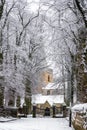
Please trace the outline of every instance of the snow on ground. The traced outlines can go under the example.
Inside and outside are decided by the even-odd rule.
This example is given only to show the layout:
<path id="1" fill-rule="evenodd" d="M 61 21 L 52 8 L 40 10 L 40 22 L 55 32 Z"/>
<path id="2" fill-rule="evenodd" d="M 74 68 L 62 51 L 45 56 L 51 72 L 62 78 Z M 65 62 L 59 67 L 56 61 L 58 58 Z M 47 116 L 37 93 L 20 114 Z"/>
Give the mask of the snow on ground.
<path id="1" fill-rule="evenodd" d="M 46 118 L 48 117 L 42 118 L 38 118 L 26 117 L 28 118 L 23 118 L 15 120 L 16 121 L 12 121 L 1 123 L 0 121 L 0 130 L 71 130 L 73 129 L 69 127 L 69 125 L 68 121 L 64 118 L 48 118 L 50 117 Z"/>
<path id="2" fill-rule="evenodd" d="M 8 117 L 0 117 L 0 122 L 6 122 L 16 120 L 18 118 Z"/>

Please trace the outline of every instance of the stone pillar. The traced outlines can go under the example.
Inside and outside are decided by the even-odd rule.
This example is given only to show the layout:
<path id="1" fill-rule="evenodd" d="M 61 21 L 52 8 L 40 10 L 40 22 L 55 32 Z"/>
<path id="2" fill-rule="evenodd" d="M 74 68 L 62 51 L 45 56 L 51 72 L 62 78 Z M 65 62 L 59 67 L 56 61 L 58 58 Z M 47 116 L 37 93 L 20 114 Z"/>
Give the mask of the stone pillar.
<path id="1" fill-rule="evenodd" d="M 63 108 L 63 117 L 66 117 L 66 105 L 64 105 Z"/>
<path id="2" fill-rule="evenodd" d="M 25 102 L 23 105 L 23 112 L 25 117 L 27 117 L 27 107 Z"/>
<path id="3" fill-rule="evenodd" d="M 36 104 L 33 104 L 33 118 L 37 117 L 36 116 Z"/>
<path id="4" fill-rule="evenodd" d="M 55 106 L 54 104 L 52 108 L 53 110 L 53 119 L 55 116 Z"/>

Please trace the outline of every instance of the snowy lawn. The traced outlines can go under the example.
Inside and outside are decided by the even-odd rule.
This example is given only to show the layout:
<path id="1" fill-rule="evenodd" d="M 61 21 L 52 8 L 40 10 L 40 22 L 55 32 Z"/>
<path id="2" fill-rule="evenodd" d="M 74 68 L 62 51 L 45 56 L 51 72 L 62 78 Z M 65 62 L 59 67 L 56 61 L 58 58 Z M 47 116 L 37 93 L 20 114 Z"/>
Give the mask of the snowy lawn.
<path id="1" fill-rule="evenodd" d="M 48 117 L 44 118 L 37 118 L 27 117 L 29 118 L 25 118 L 17 119 L 18 120 L 8 122 L 0 123 L 0 130 L 71 130 L 73 129 L 68 126 L 68 121 L 64 118 L 46 118 Z"/>
<path id="2" fill-rule="evenodd" d="M 9 117 L 0 117 L 0 122 L 7 122 L 17 120 L 17 118 Z"/>

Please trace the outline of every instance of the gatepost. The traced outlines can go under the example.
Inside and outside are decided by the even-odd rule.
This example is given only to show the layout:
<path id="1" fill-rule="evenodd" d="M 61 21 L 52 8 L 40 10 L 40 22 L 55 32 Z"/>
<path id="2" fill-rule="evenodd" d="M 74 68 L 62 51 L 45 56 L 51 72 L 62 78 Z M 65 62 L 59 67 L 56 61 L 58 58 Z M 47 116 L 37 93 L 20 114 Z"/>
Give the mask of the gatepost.
<path id="1" fill-rule="evenodd" d="M 63 117 L 66 117 L 66 105 L 64 103 L 63 108 Z"/>
<path id="2" fill-rule="evenodd" d="M 34 102 L 33 107 L 33 118 L 37 117 L 36 116 L 36 104 Z"/>
<path id="3" fill-rule="evenodd" d="M 55 105 L 54 103 L 52 109 L 53 107 L 53 119 L 55 116 Z"/>
<path id="4" fill-rule="evenodd" d="M 23 105 L 23 109 L 24 117 L 27 117 L 27 107 L 25 102 Z"/>

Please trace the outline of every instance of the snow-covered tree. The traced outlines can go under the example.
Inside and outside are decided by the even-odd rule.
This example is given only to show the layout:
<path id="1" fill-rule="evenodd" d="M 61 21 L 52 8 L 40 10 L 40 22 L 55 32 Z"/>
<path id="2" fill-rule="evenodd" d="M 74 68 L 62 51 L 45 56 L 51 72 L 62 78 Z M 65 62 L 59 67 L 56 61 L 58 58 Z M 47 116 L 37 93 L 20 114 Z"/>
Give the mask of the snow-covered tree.
<path id="1" fill-rule="evenodd" d="M 45 7 L 46 15 L 50 16 L 48 17 L 50 18 L 45 20 L 45 21 L 52 29 L 53 33 L 51 43 L 53 43 L 52 47 L 54 51 L 52 52 L 51 50 L 51 55 L 53 55 L 54 62 L 55 60 L 56 65 L 60 66 L 61 60 L 59 60 L 63 51 L 63 55 L 64 63 L 62 63 L 64 66 L 65 73 L 67 73 L 71 78 L 68 79 L 71 81 L 71 102 L 73 103 L 73 92 L 76 88 L 77 85 L 77 93 L 80 93 L 85 94 L 85 97 L 85 98 L 83 102 L 86 101 L 86 85 L 84 79 L 86 79 L 86 73 L 83 76 L 82 71 L 84 72 L 84 70 L 86 71 L 86 65 L 85 63 L 83 68 L 82 66 L 82 61 L 83 63 L 87 59 L 85 58 L 86 52 L 86 43 L 87 42 L 83 43 L 85 39 L 86 42 L 86 35 L 87 17 L 87 13 L 86 15 L 87 7 L 87 2 L 84 0 L 85 1 L 75 0 L 77 1 L 69 0 L 71 1 L 66 0 L 58 1 L 59 0 L 53 1 L 49 1 L 42 0 L 43 4 Z M 81 96 L 81 94 L 79 94 L 82 100 L 83 100 L 83 96 Z M 81 101 L 79 97 L 77 99 Z M 85 55 L 83 55 L 83 54 L 85 51 Z M 60 51 L 60 55 L 59 57 L 59 53 Z M 81 81 L 85 83 L 81 83 Z M 60 74 L 62 72 L 61 70 Z M 80 82 L 80 87 L 79 85 Z M 56 46 L 55 44 L 56 42 Z M 79 70 L 79 74 L 78 72 Z M 81 70 L 81 74 L 80 72 Z M 85 77 L 83 78 L 81 77 Z M 82 52 L 82 55 L 81 53 Z M 54 58 L 55 57 L 57 58 Z M 84 92 L 85 90 L 85 93 Z M 82 68 L 82 70 L 81 69 Z"/>
<path id="2" fill-rule="evenodd" d="M 13 96 L 14 95 L 16 99 L 18 96 L 22 96 L 24 99 L 27 81 L 31 82 L 33 87 L 35 87 L 35 82 L 38 82 L 38 79 L 36 75 L 36 71 L 40 71 L 38 70 L 42 68 L 40 67 L 45 65 L 42 63 L 45 61 L 45 57 L 43 49 L 43 38 L 42 33 L 43 29 L 42 28 L 43 24 L 41 20 L 37 17 L 39 17 L 39 8 L 36 14 L 30 12 L 29 14 L 28 9 L 28 7 L 26 2 L 24 1 L 13 1 L 9 3 L 9 1 L 6 1 L 2 19 L 1 19 L 0 23 L 1 22 L 0 26 L 1 28 L 1 40 L 2 38 L 1 50 L 3 53 L 3 55 L 0 55 L 1 56 L 3 56 L 3 72 L 5 92 L 5 97 L 8 101 L 7 100 L 7 105 L 9 101 L 9 96 Z"/>
<path id="3" fill-rule="evenodd" d="M 87 46 L 87 12 L 86 14 L 87 10 L 87 2 L 86 0 L 80 1 L 82 0 L 75 0 L 74 3 L 75 9 L 74 7 L 75 13 L 76 17 L 77 16 L 79 23 L 80 28 L 78 30 L 78 45 L 76 59 L 77 57 L 77 86 L 78 94 L 77 92 L 78 101 L 83 102 L 87 102 L 87 85 L 86 81 L 87 77 L 87 73 L 86 72 L 87 68 L 86 65 L 87 67 L 86 60 L 86 52 L 87 48 L 86 50 Z"/>

